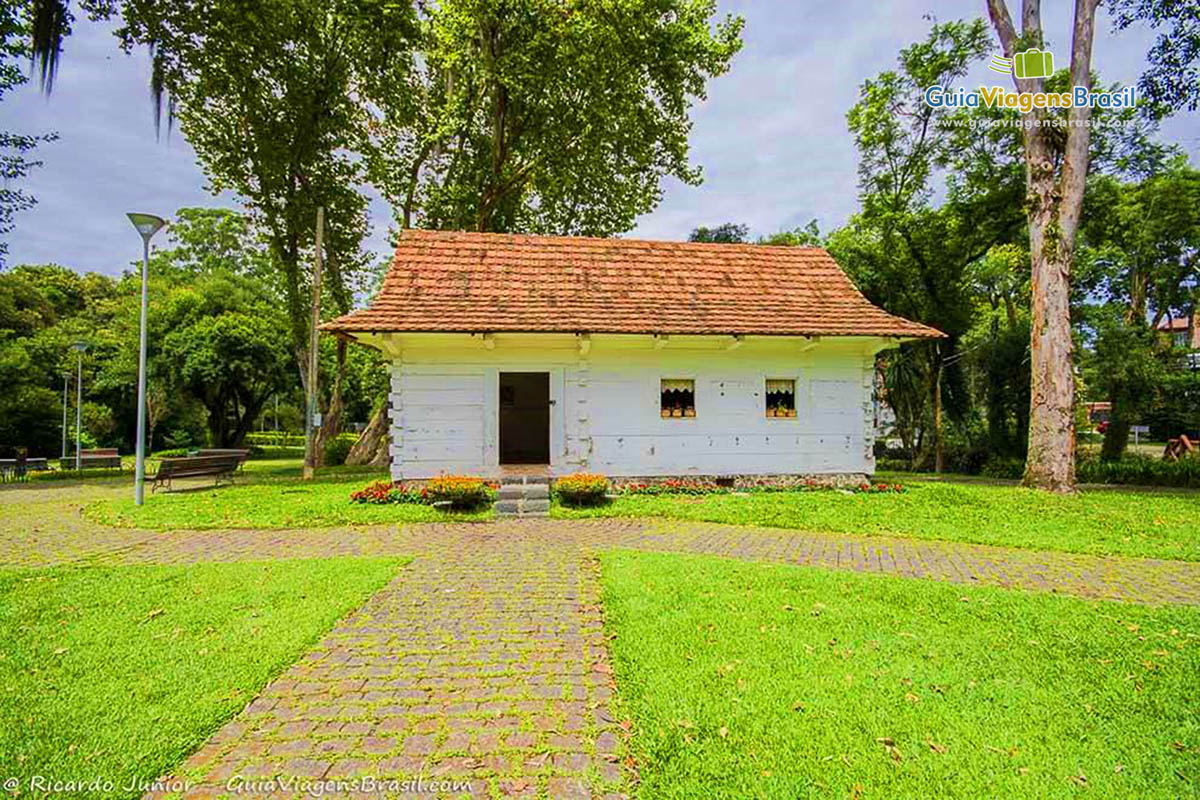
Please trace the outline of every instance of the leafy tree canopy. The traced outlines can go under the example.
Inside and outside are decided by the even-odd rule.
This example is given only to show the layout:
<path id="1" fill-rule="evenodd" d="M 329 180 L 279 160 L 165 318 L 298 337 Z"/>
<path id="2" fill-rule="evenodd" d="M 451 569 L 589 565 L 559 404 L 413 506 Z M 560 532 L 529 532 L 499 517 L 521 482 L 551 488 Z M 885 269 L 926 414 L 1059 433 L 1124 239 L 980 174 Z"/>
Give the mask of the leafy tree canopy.
<path id="1" fill-rule="evenodd" d="M 724 223 L 713 228 L 703 227 L 696 227 L 688 237 L 688 241 L 693 242 L 720 243 L 742 243 L 748 241 L 749 227 L 743 224 L 729 223 Z"/>

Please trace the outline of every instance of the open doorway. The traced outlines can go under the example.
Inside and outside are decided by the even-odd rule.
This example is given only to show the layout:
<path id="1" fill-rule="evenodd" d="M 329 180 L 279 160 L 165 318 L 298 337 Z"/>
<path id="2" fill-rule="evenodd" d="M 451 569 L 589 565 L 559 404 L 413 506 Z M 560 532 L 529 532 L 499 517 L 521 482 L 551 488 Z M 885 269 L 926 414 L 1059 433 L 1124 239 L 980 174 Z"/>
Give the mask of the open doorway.
<path id="1" fill-rule="evenodd" d="M 549 464 L 550 446 L 549 435 L 550 415 L 549 372 L 501 372 L 499 376 L 499 459 L 501 464 Z"/>

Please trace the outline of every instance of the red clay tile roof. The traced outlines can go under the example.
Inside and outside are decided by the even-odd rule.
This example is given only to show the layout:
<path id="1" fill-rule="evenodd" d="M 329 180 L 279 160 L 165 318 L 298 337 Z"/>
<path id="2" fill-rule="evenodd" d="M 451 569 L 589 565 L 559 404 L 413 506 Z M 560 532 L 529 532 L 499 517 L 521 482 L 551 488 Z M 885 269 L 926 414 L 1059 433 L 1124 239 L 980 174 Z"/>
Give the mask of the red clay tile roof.
<path id="1" fill-rule="evenodd" d="M 1174 318 L 1161 320 L 1158 326 L 1158 330 L 1182 331 L 1186 331 L 1188 324 L 1188 317 L 1172 317 Z"/>
<path id="2" fill-rule="evenodd" d="M 888 314 L 865 299 L 826 251 L 817 248 L 468 233 L 409 230 L 403 234 L 381 291 L 368 307 L 323 324 L 322 329 L 333 332 L 535 332 L 677 334 L 866 335 L 909 337 L 940 337 L 940 331 Z"/>

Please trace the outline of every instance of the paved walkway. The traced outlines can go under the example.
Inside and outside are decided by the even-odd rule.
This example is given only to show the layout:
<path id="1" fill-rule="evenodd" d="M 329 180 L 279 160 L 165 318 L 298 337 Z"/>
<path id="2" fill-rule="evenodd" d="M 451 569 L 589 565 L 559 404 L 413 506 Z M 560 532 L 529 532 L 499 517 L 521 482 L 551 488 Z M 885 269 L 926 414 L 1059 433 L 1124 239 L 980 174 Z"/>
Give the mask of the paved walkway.
<path id="1" fill-rule="evenodd" d="M 74 517 L 56 525 L 27 510 L 28 519 L 6 519 L 0 526 L 0 561 L 11 565 L 86 561 L 94 563 L 173 563 L 386 554 L 411 554 L 415 560 L 363 607 L 344 620 L 185 763 L 178 775 L 194 783 L 193 796 L 218 796 L 243 787 L 245 794 L 302 795 L 305 784 L 255 783 L 278 775 L 323 782 L 325 796 L 362 796 L 363 779 L 424 776 L 427 784 L 411 788 L 382 781 L 380 796 L 430 795 L 428 781 L 470 781 L 469 796 L 592 797 L 627 792 L 637 775 L 623 760 L 623 732 L 608 704 L 614 689 L 604 643 L 596 553 L 613 547 L 696 553 L 1140 602 L 1200 604 L 1200 564 L 1034 552 L 972 545 L 649 520 L 532 520 L 470 525 L 377 526 L 333 529 L 147 532 L 106 529 Z M 64 503 L 69 496 L 50 493 L 46 502 Z"/>

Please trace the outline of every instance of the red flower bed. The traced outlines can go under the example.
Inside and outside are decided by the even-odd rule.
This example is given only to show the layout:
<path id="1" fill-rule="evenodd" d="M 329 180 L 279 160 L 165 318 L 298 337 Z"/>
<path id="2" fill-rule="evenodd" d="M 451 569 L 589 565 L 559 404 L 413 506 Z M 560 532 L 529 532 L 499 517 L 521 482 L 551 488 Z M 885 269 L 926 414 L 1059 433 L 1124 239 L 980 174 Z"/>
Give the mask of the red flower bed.
<path id="1" fill-rule="evenodd" d="M 358 491 L 351 493 L 351 502 L 369 504 L 428 503 L 430 502 L 426 489 L 408 486 L 401 482 L 377 481 Z"/>

